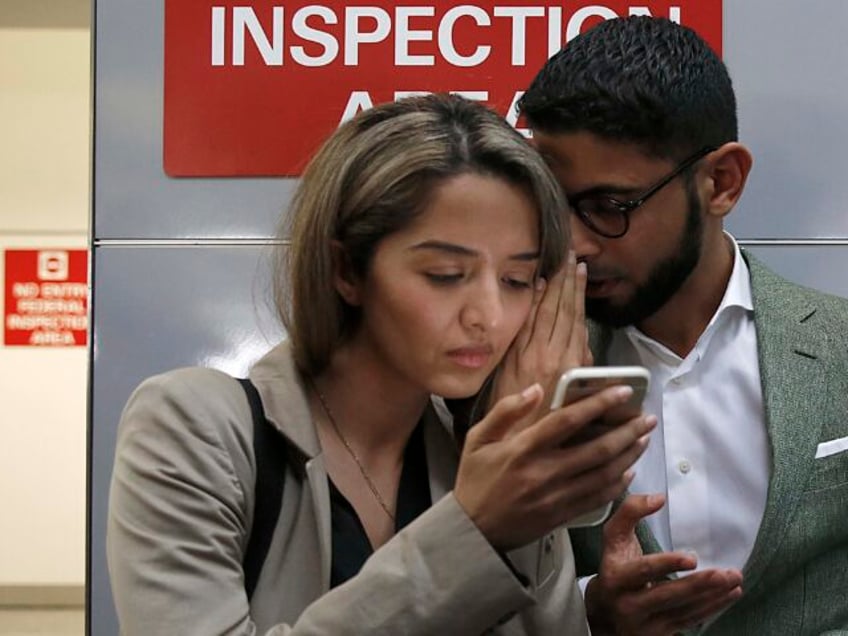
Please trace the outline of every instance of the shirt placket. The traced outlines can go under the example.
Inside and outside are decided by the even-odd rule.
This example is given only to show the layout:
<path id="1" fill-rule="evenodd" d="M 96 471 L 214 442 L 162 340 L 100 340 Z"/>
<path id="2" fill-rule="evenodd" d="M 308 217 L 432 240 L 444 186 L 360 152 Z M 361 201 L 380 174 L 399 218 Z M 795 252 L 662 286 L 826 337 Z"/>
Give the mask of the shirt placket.
<path id="1" fill-rule="evenodd" d="M 709 406 L 701 403 L 696 386 L 700 353 L 694 350 L 669 378 L 663 392 L 663 403 L 664 437 L 666 456 L 667 501 L 672 549 L 691 552 L 697 557 L 709 557 L 706 553 L 710 548 L 709 524 L 705 522 L 705 513 L 709 505 L 709 493 L 706 466 L 706 446 L 699 427 L 693 414 Z"/>

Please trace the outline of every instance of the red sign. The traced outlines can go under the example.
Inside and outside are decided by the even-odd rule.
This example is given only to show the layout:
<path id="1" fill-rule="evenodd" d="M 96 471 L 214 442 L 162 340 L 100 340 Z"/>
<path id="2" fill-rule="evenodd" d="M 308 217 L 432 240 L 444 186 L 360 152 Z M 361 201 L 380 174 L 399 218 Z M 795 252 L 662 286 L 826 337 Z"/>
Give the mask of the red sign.
<path id="1" fill-rule="evenodd" d="M 499 5 L 492 2 L 461 4 L 450 2 L 330 2 L 316 4 L 300 0 L 165 0 L 164 168 L 170 176 L 297 176 L 322 141 L 343 121 L 374 104 L 421 92 L 455 92 L 486 102 L 517 126 L 514 105 L 541 65 L 567 41 L 603 19 L 636 14 L 666 17 L 695 29 L 721 54 L 722 0 L 606 0 L 591 2 L 583 0 L 544 4 L 517 0 Z"/>
<path id="2" fill-rule="evenodd" d="M 87 250 L 36 249 L 5 251 L 5 345 L 58 346 L 84 346 L 86 342 L 88 322 Z"/>

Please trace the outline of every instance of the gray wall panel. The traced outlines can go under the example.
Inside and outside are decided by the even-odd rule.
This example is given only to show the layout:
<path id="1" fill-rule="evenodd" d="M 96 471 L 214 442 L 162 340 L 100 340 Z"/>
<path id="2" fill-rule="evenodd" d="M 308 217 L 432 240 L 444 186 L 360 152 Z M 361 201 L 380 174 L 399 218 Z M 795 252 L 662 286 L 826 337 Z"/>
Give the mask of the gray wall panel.
<path id="1" fill-rule="evenodd" d="M 740 238 L 831 238 L 848 236 L 848 214 L 844 214 L 848 187 L 842 150 L 848 143 L 848 123 L 842 115 L 848 54 L 842 43 L 841 25 L 848 21 L 848 5 L 840 0 L 821 0 L 803 5 L 765 0 L 724 0 L 724 52 L 737 89 L 742 138 L 755 152 L 756 164 L 745 199 L 729 225 Z M 129 0 L 98 0 L 96 8 L 95 214 L 94 229 L 96 238 L 228 238 L 272 236 L 277 213 L 287 204 L 295 183 L 289 179 L 169 179 L 162 170 L 163 2 L 140 3 Z"/>
<path id="2" fill-rule="evenodd" d="M 282 178 L 230 179 L 171 179 L 164 172 L 162 159 L 164 15 L 162 0 L 147 3 L 128 0 L 97 0 L 95 10 L 95 161 L 93 230 L 95 239 L 230 238 L 272 237 L 279 213 L 288 203 L 295 181 Z"/>
<path id="3" fill-rule="evenodd" d="M 848 238 L 848 163 L 845 152 L 848 142 L 848 119 L 843 115 L 848 101 L 848 49 L 845 45 L 844 26 L 848 21 L 848 4 L 842 0 L 820 0 L 804 3 L 768 0 L 724 0 L 724 57 L 729 67 L 738 98 L 741 140 L 751 147 L 755 156 L 755 165 L 744 198 L 728 223 L 730 228 L 739 238 Z"/>
<path id="4" fill-rule="evenodd" d="M 92 406 L 90 461 L 90 554 L 89 573 L 91 634 L 118 634 L 105 560 L 105 524 L 117 426 L 120 414 L 133 388 L 148 376 L 181 366 L 210 366 L 243 377 L 249 365 L 283 337 L 283 332 L 276 320 L 269 300 L 268 254 L 271 247 L 105 247 L 95 250 L 95 284 L 93 298 L 96 307 L 93 340 Z"/>

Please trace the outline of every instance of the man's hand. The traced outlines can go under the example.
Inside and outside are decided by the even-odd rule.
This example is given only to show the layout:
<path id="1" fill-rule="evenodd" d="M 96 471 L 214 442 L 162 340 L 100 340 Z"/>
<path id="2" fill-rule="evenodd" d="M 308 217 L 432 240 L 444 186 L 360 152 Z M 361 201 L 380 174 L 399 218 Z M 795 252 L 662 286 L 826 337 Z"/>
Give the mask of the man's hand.
<path id="1" fill-rule="evenodd" d="M 630 495 L 605 525 L 603 553 L 599 574 L 588 583 L 585 599 L 587 614 L 593 635 L 609 634 L 649 636 L 673 634 L 701 623 L 741 597 L 742 574 L 737 570 L 705 570 L 675 579 L 667 578 L 673 573 L 694 570 L 698 562 L 693 555 L 682 552 L 673 552 L 644 555 L 634 531 L 639 520 L 659 510 L 666 500 L 660 495 Z"/>

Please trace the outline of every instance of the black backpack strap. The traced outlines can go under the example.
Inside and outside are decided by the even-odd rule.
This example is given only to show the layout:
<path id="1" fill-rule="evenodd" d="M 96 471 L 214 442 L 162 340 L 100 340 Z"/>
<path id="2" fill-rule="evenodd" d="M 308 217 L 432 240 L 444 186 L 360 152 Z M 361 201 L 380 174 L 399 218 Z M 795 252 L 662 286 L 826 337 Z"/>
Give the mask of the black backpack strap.
<path id="1" fill-rule="evenodd" d="M 281 509 L 284 484 L 286 458 L 286 444 L 284 438 L 266 419 L 260 397 L 255 387 L 249 379 L 238 379 L 246 394 L 251 410 L 253 422 L 253 447 L 256 465 L 256 477 L 252 528 L 245 553 L 243 565 L 247 598 L 251 599 L 272 539 Z"/>

